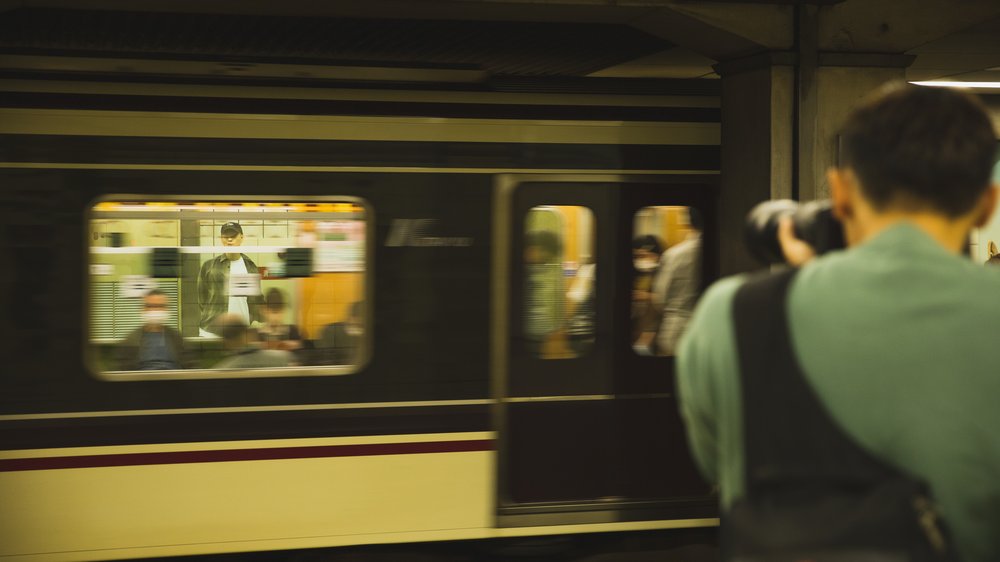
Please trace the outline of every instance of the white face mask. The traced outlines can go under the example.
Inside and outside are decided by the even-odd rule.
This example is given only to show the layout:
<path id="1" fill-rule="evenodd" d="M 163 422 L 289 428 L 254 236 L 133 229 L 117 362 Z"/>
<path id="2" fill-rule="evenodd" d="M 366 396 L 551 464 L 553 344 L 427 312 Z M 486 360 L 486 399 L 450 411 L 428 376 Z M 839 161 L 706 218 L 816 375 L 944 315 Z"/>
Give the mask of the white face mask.
<path id="1" fill-rule="evenodd" d="M 654 270 L 658 265 L 656 261 L 651 259 L 639 259 L 634 261 L 634 267 L 639 271 L 644 272 L 648 272 Z"/>
<path id="2" fill-rule="evenodd" d="M 356 325 L 352 324 L 348 324 L 345 328 L 346 334 L 353 336 L 358 336 L 363 334 L 363 327 Z"/>
<path id="3" fill-rule="evenodd" d="M 161 325 L 167 322 L 170 314 L 164 310 L 145 310 L 143 314 L 144 323 L 152 325 Z"/>

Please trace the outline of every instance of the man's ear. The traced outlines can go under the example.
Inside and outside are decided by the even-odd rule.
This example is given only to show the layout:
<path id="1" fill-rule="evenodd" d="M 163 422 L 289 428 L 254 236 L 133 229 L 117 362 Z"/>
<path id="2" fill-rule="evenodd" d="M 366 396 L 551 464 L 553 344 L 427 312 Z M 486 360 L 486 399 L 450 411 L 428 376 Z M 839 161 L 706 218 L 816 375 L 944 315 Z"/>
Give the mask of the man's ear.
<path id="1" fill-rule="evenodd" d="M 991 184 L 985 192 L 983 193 L 975 211 L 976 214 L 974 222 L 974 227 L 978 228 L 982 227 L 988 223 L 992 217 L 997 205 L 998 199 L 998 184 Z"/>
<path id="2" fill-rule="evenodd" d="M 830 188 L 830 192 L 832 205 L 832 210 L 835 218 L 842 222 L 853 217 L 854 213 L 854 209 L 853 192 L 856 188 L 855 182 L 853 174 L 850 170 L 841 168 L 831 167 L 826 172 L 827 181 Z"/>

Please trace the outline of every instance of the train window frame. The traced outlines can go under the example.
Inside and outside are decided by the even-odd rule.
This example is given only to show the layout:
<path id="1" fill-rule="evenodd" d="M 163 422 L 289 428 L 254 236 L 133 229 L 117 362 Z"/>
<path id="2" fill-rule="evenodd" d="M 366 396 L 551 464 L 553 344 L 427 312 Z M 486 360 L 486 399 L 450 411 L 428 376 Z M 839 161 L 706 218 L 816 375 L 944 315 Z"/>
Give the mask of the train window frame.
<path id="1" fill-rule="evenodd" d="M 83 246 L 81 250 L 86 257 L 83 261 L 83 325 L 81 342 L 84 368 L 94 379 L 111 382 L 134 381 L 250 379 L 292 377 L 322 377 L 354 375 L 365 370 L 374 356 L 374 334 L 375 236 L 376 227 L 374 207 L 364 197 L 327 195 L 276 196 L 272 195 L 136 194 L 116 193 L 102 195 L 89 201 L 85 208 L 83 226 Z M 98 206 L 103 203 L 158 203 L 183 202 L 206 204 L 298 204 L 311 205 L 334 204 L 352 204 L 362 208 L 365 229 L 364 233 L 363 264 L 361 282 L 360 314 L 364 329 L 357 351 L 357 361 L 351 364 L 329 365 L 303 365 L 279 367 L 214 369 L 204 368 L 157 370 L 101 370 L 91 336 L 94 318 L 92 244 L 90 238 L 93 220 L 100 220 Z M 323 213 L 312 212 L 314 218 Z M 212 216 L 217 220 L 224 217 Z"/>

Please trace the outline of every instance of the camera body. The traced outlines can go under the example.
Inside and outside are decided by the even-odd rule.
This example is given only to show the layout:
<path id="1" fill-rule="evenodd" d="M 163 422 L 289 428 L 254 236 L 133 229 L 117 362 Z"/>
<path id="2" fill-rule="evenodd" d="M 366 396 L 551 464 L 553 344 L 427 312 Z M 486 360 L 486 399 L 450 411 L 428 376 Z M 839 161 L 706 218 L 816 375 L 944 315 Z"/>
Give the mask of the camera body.
<path id="1" fill-rule="evenodd" d="M 793 222 L 795 235 L 813 247 L 818 255 L 832 250 L 845 248 L 845 241 L 842 225 L 833 215 L 830 200 L 821 200 L 802 203 L 786 199 L 766 201 L 755 206 L 747 215 L 744 231 L 744 240 L 750 253 L 760 262 L 765 265 L 785 263 L 778 237 L 778 224 L 783 217 L 790 216 Z"/>

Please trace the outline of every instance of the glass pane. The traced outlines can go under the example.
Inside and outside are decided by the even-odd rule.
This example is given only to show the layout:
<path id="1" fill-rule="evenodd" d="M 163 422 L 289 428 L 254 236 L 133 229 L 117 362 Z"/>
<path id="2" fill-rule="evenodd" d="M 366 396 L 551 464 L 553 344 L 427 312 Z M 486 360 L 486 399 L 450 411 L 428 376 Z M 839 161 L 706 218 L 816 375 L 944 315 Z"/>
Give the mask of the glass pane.
<path id="1" fill-rule="evenodd" d="M 90 342 L 92 362 L 98 372 L 208 370 L 204 376 L 248 370 L 311 366 L 356 365 L 360 362 L 364 328 L 366 211 L 356 202 L 103 201 L 92 209 L 90 225 Z"/>
<path id="2" fill-rule="evenodd" d="M 594 309 L 596 266 L 593 252 L 594 244 L 594 219 L 591 209 L 579 206 L 539 206 L 530 210 L 525 220 L 524 256 L 525 273 L 524 343 L 530 355 L 543 359 L 563 359 L 580 357 L 588 353 L 594 342 Z"/>
<path id="3" fill-rule="evenodd" d="M 640 355 L 671 356 L 690 316 L 701 289 L 701 221 L 696 209 L 674 206 L 651 206 L 639 210 L 634 217 L 632 249 L 634 269 L 631 323 L 633 350 Z"/>

